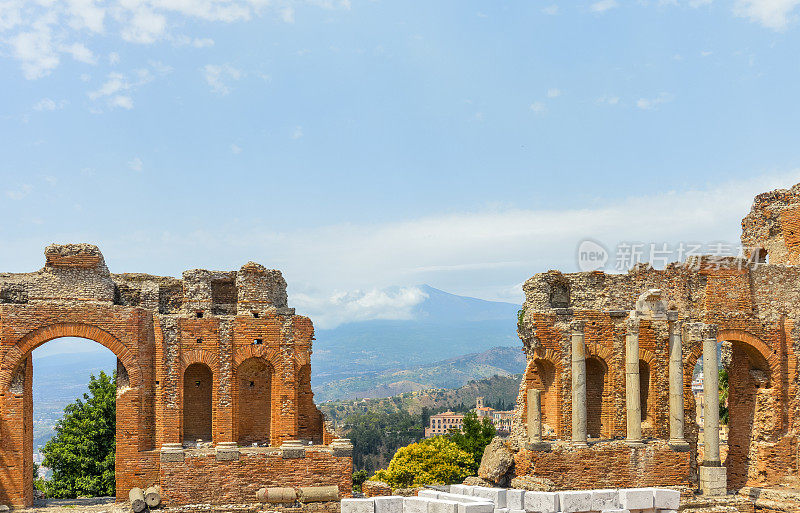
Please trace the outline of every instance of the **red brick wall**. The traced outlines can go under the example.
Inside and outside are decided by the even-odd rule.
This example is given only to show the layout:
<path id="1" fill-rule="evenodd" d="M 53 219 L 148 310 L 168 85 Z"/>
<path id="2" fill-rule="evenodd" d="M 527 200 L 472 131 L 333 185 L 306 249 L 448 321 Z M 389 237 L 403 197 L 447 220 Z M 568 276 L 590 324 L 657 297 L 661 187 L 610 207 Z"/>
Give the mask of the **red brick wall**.
<path id="1" fill-rule="evenodd" d="M 211 370 L 205 364 L 195 363 L 188 366 L 184 373 L 183 413 L 184 421 L 184 439 L 191 441 L 199 440 L 210 441 L 212 437 L 212 399 L 213 377 Z"/>
<path id="2" fill-rule="evenodd" d="M 197 503 L 223 504 L 228 503 L 256 503 L 256 491 L 263 487 L 287 487 L 338 485 L 342 497 L 350 496 L 352 492 L 352 459 L 348 457 L 334 457 L 329 452 L 307 450 L 305 458 L 283 459 L 279 451 L 259 449 L 242 449 L 239 461 L 217 461 L 213 452 L 188 451 L 184 462 L 161 462 L 160 480 L 165 504 L 171 505 Z"/>
<path id="3" fill-rule="evenodd" d="M 615 442 L 602 442 L 588 448 L 578 449 L 562 444 L 555 446 L 551 452 L 520 450 L 515 456 L 515 469 L 517 476 L 533 475 L 551 480 L 557 489 L 586 489 L 657 486 L 689 486 L 691 473 L 690 453 L 672 451 L 664 441 L 651 442 L 642 448 L 631 448 L 621 441 Z"/>
<path id="4" fill-rule="evenodd" d="M 271 408 L 271 392 L 273 373 L 270 366 L 262 360 L 255 358 L 250 358 L 241 364 L 237 369 L 238 405 L 237 415 L 238 419 L 238 443 L 242 445 L 251 445 L 252 443 L 269 444 L 270 438 Z"/>

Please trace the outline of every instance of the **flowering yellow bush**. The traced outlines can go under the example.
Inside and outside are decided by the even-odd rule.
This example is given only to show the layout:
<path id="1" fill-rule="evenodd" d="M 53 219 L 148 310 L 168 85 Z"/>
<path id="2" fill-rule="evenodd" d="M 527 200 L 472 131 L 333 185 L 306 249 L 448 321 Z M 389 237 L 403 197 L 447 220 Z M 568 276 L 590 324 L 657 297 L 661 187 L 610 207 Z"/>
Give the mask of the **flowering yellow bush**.
<path id="1" fill-rule="evenodd" d="M 464 478 L 470 475 L 470 467 L 473 457 L 448 438 L 443 436 L 437 436 L 407 446 L 400 449 L 396 452 L 387 468 L 377 471 L 371 480 L 384 481 L 393 488 L 409 487 L 419 485 L 430 485 L 434 484 L 443 485 L 462 482 Z"/>

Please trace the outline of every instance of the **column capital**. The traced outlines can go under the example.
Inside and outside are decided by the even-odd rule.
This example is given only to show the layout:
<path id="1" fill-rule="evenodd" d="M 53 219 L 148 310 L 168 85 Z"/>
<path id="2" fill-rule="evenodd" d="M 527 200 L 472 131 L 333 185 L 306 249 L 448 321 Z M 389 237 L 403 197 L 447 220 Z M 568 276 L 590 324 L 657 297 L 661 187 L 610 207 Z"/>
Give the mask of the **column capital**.
<path id="1" fill-rule="evenodd" d="M 570 322 L 570 327 L 573 333 L 577 332 L 578 333 L 584 333 L 585 329 L 585 321 L 583 320 L 574 320 Z"/>
<path id="2" fill-rule="evenodd" d="M 676 322 L 680 323 L 680 314 L 678 311 L 674 310 L 670 310 L 666 312 L 668 322 Z"/>
<path id="3" fill-rule="evenodd" d="M 638 318 L 630 318 L 626 320 L 626 324 L 627 332 L 631 334 L 638 334 L 639 330 L 640 322 Z"/>

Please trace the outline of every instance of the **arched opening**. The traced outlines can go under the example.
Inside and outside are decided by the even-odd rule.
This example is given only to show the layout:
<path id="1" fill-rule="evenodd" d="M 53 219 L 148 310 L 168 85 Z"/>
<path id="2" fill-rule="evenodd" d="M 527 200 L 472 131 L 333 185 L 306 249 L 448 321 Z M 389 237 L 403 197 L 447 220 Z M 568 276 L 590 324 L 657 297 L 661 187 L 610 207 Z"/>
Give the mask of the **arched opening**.
<path id="1" fill-rule="evenodd" d="M 608 435 L 608 420 L 605 415 L 604 400 L 606 392 L 606 384 L 607 366 L 602 360 L 596 357 L 588 357 L 586 360 L 586 381 L 587 403 L 587 432 L 589 437 L 594 438 L 600 438 Z"/>
<path id="2" fill-rule="evenodd" d="M 782 409 L 772 389 L 769 364 L 763 355 L 751 344 L 740 341 L 730 341 L 730 360 L 727 366 L 728 393 L 727 398 L 728 423 L 721 428 L 721 440 L 727 439 L 727 458 L 721 445 L 721 458 L 727 469 L 728 487 L 732 489 L 767 484 L 769 480 L 765 466 L 759 464 L 760 452 L 758 448 L 760 442 L 774 442 L 773 436 L 779 431 L 780 416 L 774 413 Z M 725 399 L 723 390 L 721 396 L 721 404 L 724 413 Z"/>
<path id="3" fill-rule="evenodd" d="M 542 431 L 543 438 L 554 438 L 558 436 L 558 421 L 559 415 L 557 394 L 555 388 L 555 380 L 556 372 L 554 364 L 548 360 L 541 358 L 537 358 L 528 364 L 525 377 L 526 390 L 535 389 L 540 390 Z M 526 395 L 523 402 L 524 414 L 525 423 L 528 417 L 527 408 L 528 400 Z"/>
<path id="4" fill-rule="evenodd" d="M 187 367 L 184 373 L 183 388 L 183 439 L 187 442 L 206 442 L 212 440 L 212 401 L 213 375 L 211 369 L 203 363 L 193 363 Z"/>
<path id="5" fill-rule="evenodd" d="M 253 357 L 246 360 L 240 364 L 237 370 L 238 401 L 237 405 L 238 427 L 238 444 L 243 445 L 269 445 L 271 428 L 271 402 L 272 378 L 273 374 L 271 366 L 261 358 Z"/>
<path id="6" fill-rule="evenodd" d="M 26 400 L 30 400 L 30 406 L 24 408 L 26 417 L 23 421 L 25 462 L 24 467 L 30 466 L 31 475 L 36 470 L 36 476 L 30 486 L 42 492 L 46 485 L 44 481 L 53 479 L 53 469 L 44 466 L 47 445 L 56 435 L 56 423 L 64 419 L 65 408 L 80 399 L 84 404 L 88 402 L 83 394 L 89 394 L 90 375 L 99 379 L 103 372 L 112 380 L 115 370 L 118 376 L 117 393 L 129 387 L 127 371 L 112 352 L 101 344 L 85 338 L 61 337 L 49 341 L 33 349 L 20 367 L 12 382 L 12 393 L 21 393 Z M 94 458 L 87 458 L 81 465 L 81 474 L 62 470 L 55 477 L 63 483 L 78 481 L 75 495 L 88 495 L 105 496 L 114 494 L 115 483 L 101 477 L 107 470 L 108 461 L 98 461 Z M 98 441 L 97 451 L 113 451 L 113 437 L 116 431 L 116 417 L 105 420 L 107 438 Z M 51 481 L 48 492 L 52 494 L 60 493 L 63 498 L 75 498 L 62 487 L 55 493 Z M 65 464 L 55 450 L 48 463 L 58 466 Z M 116 394 L 108 408 L 116 410 Z"/>
<path id="7" fill-rule="evenodd" d="M 648 420 L 649 414 L 648 406 L 649 402 L 650 380 L 650 366 L 645 360 L 639 360 L 640 395 L 640 401 L 641 421 L 644 422 Z"/>

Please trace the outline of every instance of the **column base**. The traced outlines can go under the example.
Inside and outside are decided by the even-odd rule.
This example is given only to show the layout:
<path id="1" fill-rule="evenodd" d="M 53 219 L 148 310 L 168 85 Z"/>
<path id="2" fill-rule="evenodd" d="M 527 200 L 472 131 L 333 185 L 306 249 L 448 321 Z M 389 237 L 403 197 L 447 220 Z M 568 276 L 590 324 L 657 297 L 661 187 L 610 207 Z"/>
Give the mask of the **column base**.
<path id="1" fill-rule="evenodd" d="M 633 447 L 635 448 L 640 447 L 644 447 L 645 445 L 643 441 L 641 440 L 627 440 L 626 438 L 625 442 L 629 447 Z"/>
<path id="2" fill-rule="evenodd" d="M 676 452 L 690 452 L 691 448 L 689 443 L 684 440 L 670 440 L 668 443 L 671 449 Z"/>
<path id="3" fill-rule="evenodd" d="M 216 445 L 215 450 L 215 456 L 217 461 L 235 461 L 239 460 L 240 454 L 238 444 L 234 442 L 221 442 Z"/>
<path id="4" fill-rule="evenodd" d="M 701 465 L 699 468 L 700 490 L 703 495 L 712 496 L 721 496 L 727 494 L 727 482 L 726 467 L 720 466 L 711 466 Z"/>
<path id="5" fill-rule="evenodd" d="M 588 447 L 588 443 L 585 441 L 572 441 L 571 444 L 574 448 L 575 447 L 581 448 Z"/>
<path id="6" fill-rule="evenodd" d="M 534 442 L 525 442 L 525 449 L 530 451 L 549 452 L 551 451 L 551 446 L 549 443 L 542 441 L 538 441 Z"/>

